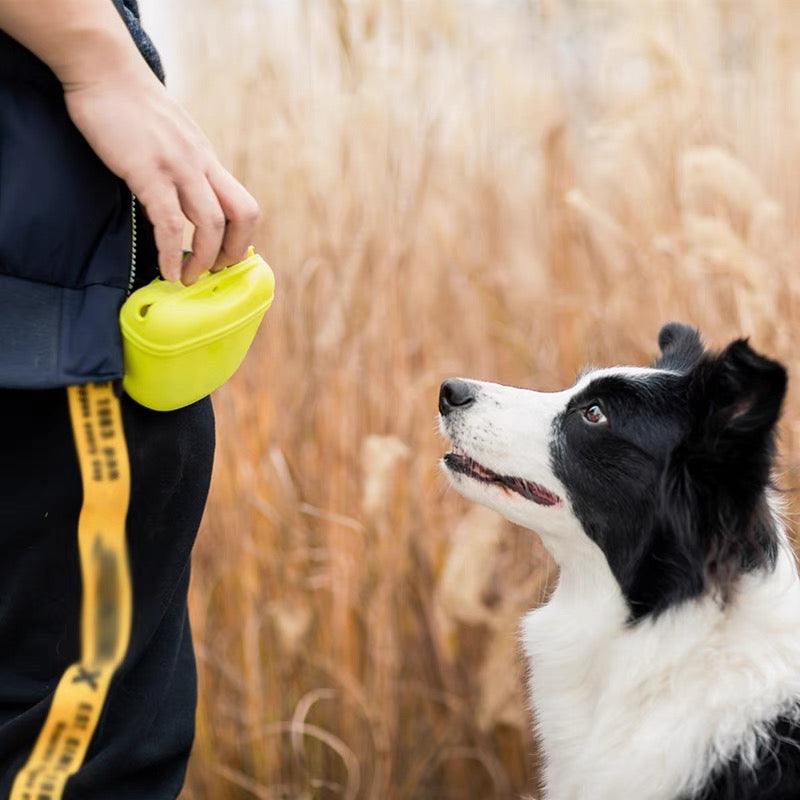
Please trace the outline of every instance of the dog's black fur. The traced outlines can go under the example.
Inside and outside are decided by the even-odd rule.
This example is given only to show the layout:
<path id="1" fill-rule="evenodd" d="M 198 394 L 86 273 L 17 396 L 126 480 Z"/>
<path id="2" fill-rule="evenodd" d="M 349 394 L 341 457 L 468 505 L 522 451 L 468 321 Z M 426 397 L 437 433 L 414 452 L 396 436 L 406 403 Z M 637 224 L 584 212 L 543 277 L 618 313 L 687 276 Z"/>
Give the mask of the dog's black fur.
<path id="1" fill-rule="evenodd" d="M 711 590 L 726 602 L 738 576 L 744 571 L 769 564 L 775 558 L 775 531 L 765 499 L 774 452 L 774 432 L 788 381 L 783 366 L 754 352 L 745 340 L 737 340 L 719 354 L 705 352 L 695 329 L 674 323 L 664 327 L 659 337 L 662 353 L 653 366 L 671 371 L 642 381 L 615 376 L 601 376 L 577 395 L 559 421 L 560 435 L 555 439 L 552 456 L 555 473 L 567 488 L 573 506 L 587 532 L 603 550 L 629 604 L 632 623 Z M 574 411 L 597 403 L 608 417 L 608 426 L 586 426 Z"/>

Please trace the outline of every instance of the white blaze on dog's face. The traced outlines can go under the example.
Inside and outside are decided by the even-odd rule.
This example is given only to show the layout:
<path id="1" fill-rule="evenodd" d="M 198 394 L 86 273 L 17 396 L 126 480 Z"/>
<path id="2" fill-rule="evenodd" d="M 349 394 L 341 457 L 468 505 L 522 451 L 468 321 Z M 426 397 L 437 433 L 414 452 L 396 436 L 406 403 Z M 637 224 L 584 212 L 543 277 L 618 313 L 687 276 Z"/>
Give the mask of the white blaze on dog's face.
<path id="1" fill-rule="evenodd" d="M 769 561 L 775 555 L 764 530 L 771 524 L 765 498 L 774 448 L 774 430 L 785 391 L 786 373 L 781 365 L 755 353 L 743 339 L 734 342 L 720 354 L 705 352 L 695 329 L 675 323 L 663 327 L 659 339 L 661 354 L 652 367 L 620 367 L 591 371 L 565 392 L 545 393 L 471 380 L 449 379 L 442 384 L 439 400 L 440 427 L 454 446 L 441 462 L 449 479 L 462 495 L 495 509 L 511 521 L 536 531 L 562 568 L 587 554 L 605 561 L 624 595 L 634 620 L 656 613 L 714 587 L 724 593 L 735 575 Z"/>
<path id="2" fill-rule="evenodd" d="M 556 422 L 567 406 L 571 392 L 543 393 L 492 383 L 458 379 L 451 379 L 443 383 L 440 394 L 440 429 L 452 441 L 452 451 L 442 459 L 443 470 L 454 486 L 468 498 L 494 509 L 512 521 L 543 534 L 563 535 L 579 532 L 579 525 L 569 506 L 565 488 L 554 474 L 551 459 Z"/>

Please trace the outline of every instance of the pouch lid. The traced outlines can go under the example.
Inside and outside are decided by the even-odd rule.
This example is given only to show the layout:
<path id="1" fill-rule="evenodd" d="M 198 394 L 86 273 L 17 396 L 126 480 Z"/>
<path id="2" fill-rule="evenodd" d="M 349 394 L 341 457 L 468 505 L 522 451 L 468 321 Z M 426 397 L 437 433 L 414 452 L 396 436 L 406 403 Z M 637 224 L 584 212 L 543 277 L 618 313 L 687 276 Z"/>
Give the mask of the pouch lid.
<path id="1" fill-rule="evenodd" d="M 172 354 L 187 351 L 221 338 L 245 324 L 255 316 L 264 312 L 272 304 L 275 282 L 273 272 L 265 261 L 250 247 L 244 260 L 215 273 L 205 272 L 190 286 L 157 279 L 133 293 L 125 302 L 120 312 L 120 324 L 123 336 L 143 350 L 159 354 Z"/>

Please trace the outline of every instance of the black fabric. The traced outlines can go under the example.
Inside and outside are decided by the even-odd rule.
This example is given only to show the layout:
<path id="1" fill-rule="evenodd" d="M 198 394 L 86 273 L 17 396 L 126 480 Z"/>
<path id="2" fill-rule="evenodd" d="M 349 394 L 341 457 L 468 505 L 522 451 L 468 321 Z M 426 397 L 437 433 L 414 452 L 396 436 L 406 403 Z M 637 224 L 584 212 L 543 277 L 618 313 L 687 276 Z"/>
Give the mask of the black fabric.
<path id="1" fill-rule="evenodd" d="M 0 359 L 0 384 L 8 388 L 50 388 L 54 383 L 83 383 L 87 374 L 98 380 L 115 380 L 122 372 L 121 345 L 117 310 L 125 295 L 124 289 L 97 284 L 81 288 L 68 288 L 0 274 L 0 341 L 4 344 Z"/>
<path id="2" fill-rule="evenodd" d="M 0 276 L 22 279 L 5 285 L 0 310 L 35 306 L 44 295 L 55 310 L 46 315 L 14 315 L 15 334 L 0 344 L 0 387 L 15 388 L 58 387 L 78 383 L 120 378 L 123 373 L 118 313 L 131 279 L 132 197 L 124 182 L 107 169 L 69 119 L 60 84 L 48 67 L 29 51 L 0 30 Z M 137 258 L 135 286 L 142 285 L 157 276 L 157 256 L 151 224 L 137 207 Z M 136 3 L 119 0 L 115 3 L 147 61 L 160 77 L 164 76 L 155 50 L 138 25 Z M 22 281 L 33 282 L 49 289 L 36 292 Z"/>
<path id="3" fill-rule="evenodd" d="M 153 44 L 141 25 L 137 0 L 113 0 L 114 4 L 125 22 L 138 48 L 150 67 L 160 80 L 164 81 L 164 71 L 158 53 Z"/>
<path id="4" fill-rule="evenodd" d="M 208 399 L 169 414 L 144 409 L 124 395 L 121 405 L 133 476 L 127 530 L 134 599 L 133 625 L 129 651 L 115 678 L 83 768 L 68 782 L 64 800 L 172 800 L 180 790 L 193 737 L 196 678 L 186 603 L 191 551 L 207 495 L 214 449 L 213 413 Z M 65 390 L 37 391 L 0 390 L 0 415 L 6 422 L 0 458 L 0 660 L 0 798 L 7 798 L 15 774 L 26 760 L 45 719 L 52 694 L 62 673 L 79 655 L 80 578 L 76 531 L 82 491 L 67 407 Z"/>

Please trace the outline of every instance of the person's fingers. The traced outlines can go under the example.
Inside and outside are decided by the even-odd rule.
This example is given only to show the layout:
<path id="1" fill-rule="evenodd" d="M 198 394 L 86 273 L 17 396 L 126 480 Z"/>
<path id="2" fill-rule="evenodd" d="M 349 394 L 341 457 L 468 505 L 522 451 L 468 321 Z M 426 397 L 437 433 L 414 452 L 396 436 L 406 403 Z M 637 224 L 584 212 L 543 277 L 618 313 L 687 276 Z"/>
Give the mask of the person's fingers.
<path id="1" fill-rule="evenodd" d="M 202 175 L 178 189 L 178 194 L 184 214 L 195 226 L 192 244 L 192 252 L 183 263 L 182 280 L 185 284 L 193 283 L 202 272 L 214 266 L 220 253 L 226 228 L 226 219 L 219 200 L 208 181 Z"/>
<path id="2" fill-rule="evenodd" d="M 213 269 L 218 270 L 230 264 L 240 261 L 245 255 L 247 248 L 251 243 L 254 230 L 260 214 L 257 202 L 241 184 L 216 161 L 208 171 L 208 180 L 216 195 L 226 219 L 226 225 L 222 245 Z"/>
<path id="3" fill-rule="evenodd" d="M 181 175 L 162 164 L 158 177 L 138 180 L 145 185 L 138 195 L 153 225 L 161 273 L 168 280 L 180 280 L 187 285 L 193 283 L 202 272 L 210 269 L 215 271 L 242 259 L 252 238 L 259 215 L 258 203 L 247 191 L 212 155 L 206 167 L 186 167 L 195 159 L 187 159 L 179 166 Z M 191 254 L 183 259 L 183 249 L 185 223 L 187 219 L 194 225 Z"/>
<path id="4" fill-rule="evenodd" d="M 153 226 L 156 245 L 158 252 L 158 264 L 162 276 L 168 280 L 175 281 L 181 277 L 183 250 L 183 235 L 185 224 L 185 219 L 182 213 L 178 193 L 172 182 L 165 180 L 150 180 L 137 196 Z"/>

